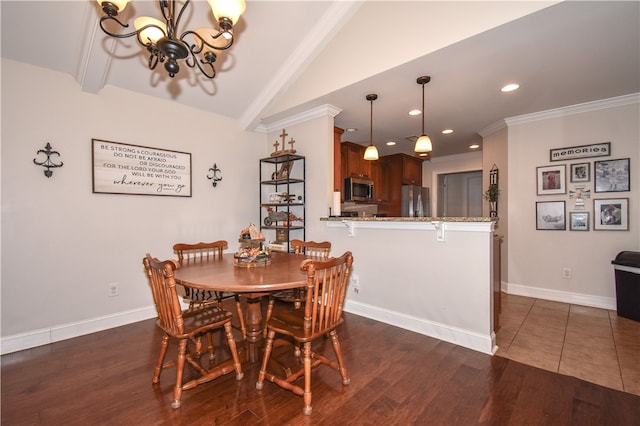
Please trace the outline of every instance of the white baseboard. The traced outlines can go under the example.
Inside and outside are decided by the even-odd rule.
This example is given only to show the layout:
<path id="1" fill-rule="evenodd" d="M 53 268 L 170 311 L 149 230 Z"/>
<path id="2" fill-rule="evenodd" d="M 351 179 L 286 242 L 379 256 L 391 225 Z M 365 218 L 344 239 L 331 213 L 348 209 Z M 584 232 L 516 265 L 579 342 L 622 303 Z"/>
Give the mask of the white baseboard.
<path id="1" fill-rule="evenodd" d="M 492 355 L 497 349 L 495 341 L 495 334 L 484 335 L 474 332 L 449 326 L 445 324 L 430 321 L 426 319 L 408 315 L 404 313 L 387 310 L 379 307 L 356 302 L 352 300 L 346 300 L 344 310 L 348 312 L 408 330 L 484 353 Z"/>
<path id="2" fill-rule="evenodd" d="M 617 310 L 616 298 L 589 295 L 585 294 L 554 290 L 508 283 L 502 282 L 501 290 L 509 294 L 523 296 L 554 301 L 572 304 L 592 307 L 610 310 Z"/>
<path id="3" fill-rule="evenodd" d="M 150 307 L 121 312 L 114 314 L 48 328 L 36 330 L 4 337 L 0 341 L 0 352 L 2 355 L 80 336 L 128 324 L 156 317 L 157 315 L 155 308 L 152 306 Z"/>

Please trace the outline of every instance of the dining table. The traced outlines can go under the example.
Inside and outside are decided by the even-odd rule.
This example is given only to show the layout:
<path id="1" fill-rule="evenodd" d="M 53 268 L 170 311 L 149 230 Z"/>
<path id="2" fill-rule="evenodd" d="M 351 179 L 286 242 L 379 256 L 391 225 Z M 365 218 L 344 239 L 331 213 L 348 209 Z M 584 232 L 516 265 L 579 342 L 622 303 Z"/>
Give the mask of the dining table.
<path id="1" fill-rule="evenodd" d="M 278 291 L 306 286 L 306 273 L 300 269 L 300 263 L 309 257 L 302 254 L 272 251 L 269 264 L 247 266 L 241 263 L 236 264 L 234 253 L 225 253 L 217 259 L 207 262 L 187 264 L 177 269 L 174 274 L 177 282 L 186 287 L 202 290 L 239 293 L 247 300 L 246 315 L 248 360 L 255 363 L 259 357 L 259 348 L 262 337 L 262 301 L 263 297 Z"/>

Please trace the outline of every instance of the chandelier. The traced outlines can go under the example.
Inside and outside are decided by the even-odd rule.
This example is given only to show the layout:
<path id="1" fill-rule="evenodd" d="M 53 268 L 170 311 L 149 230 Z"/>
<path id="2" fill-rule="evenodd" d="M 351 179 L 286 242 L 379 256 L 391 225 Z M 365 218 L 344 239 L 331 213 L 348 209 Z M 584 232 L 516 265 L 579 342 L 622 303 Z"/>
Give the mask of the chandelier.
<path id="1" fill-rule="evenodd" d="M 364 153 L 364 160 L 379 160 L 378 150 L 373 143 L 373 101 L 377 99 L 377 94 L 366 94 L 366 100 L 370 102 L 371 106 L 370 111 L 370 138 L 369 145 L 366 149 Z"/>
<path id="2" fill-rule="evenodd" d="M 185 10 L 191 1 L 187 0 L 180 4 L 174 0 L 158 0 L 164 22 L 150 17 L 139 17 L 134 20 L 135 31 L 118 35 L 105 27 L 106 22 L 114 22 L 123 28 L 129 28 L 128 24 L 122 23 L 117 17 L 119 12 L 123 11 L 130 0 L 97 0 L 105 14 L 100 19 L 100 27 L 107 35 L 117 38 L 124 38 L 136 36 L 139 43 L 146 47 L 149 54 L 148 68 L 154 70 L 158 63 L 164 63 L 164 68 L 172 78 L 181 70 L 178 61 L 183 59 L 190 68 L 197 67 L 208 79 L 213 79 L 216 74 L 214 63 L 217 58 L 216 51 L 222 51 L 230 48 L 233 43 L 233 27 L 241 15 L 245 11 L 246 5 L 244 0 L 208 0 L 214 16 L 219 25 L 220 30 L 205 28 L 184 31 L 178 34 L 180 21 Z"/>
<path id="3" fill-rule="evenodd" d="M 430 138 L 426 135 L 424 127 L 425 127 L 425 115 L 424 108 L 425 104 L 424 91 L 424 85 L 430 82 L 431 77 L 427 76 L 422 76 L 417 78 L 417 83 L 422 85 L 422 131 L 421 136 L 417 139 L 413 150 L 417 153 L 427 153 L 432 151 L 432 143 Z"/>

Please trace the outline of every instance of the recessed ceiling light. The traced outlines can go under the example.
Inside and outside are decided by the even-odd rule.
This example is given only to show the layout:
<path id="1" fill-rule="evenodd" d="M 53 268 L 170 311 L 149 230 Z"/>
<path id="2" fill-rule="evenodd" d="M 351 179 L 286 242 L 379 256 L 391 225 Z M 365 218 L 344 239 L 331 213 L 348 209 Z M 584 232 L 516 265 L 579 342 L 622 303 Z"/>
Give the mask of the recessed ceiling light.
<path id="1" fill-rule="evenodd" d="M 478 149 L 480 146 L 477 144 L 472 144 L 474 145 L 470 145 L 469 148 L 472 149 Z"/>
<path id="2" fill-rule="evenodd" d="M 386 142 L 387 147 L 388 146 L 392 146 L 396 145 L 396 142 L 394 141 L 390 141 Z"/>
<path id="3" fill-rule="evenodd" d="M 414 110 L 409 111 L 409 115 L 412 116 L 420 115 L 422 112 L 422 111 L 418 109 L 414 109 Z"/>
<path id="4" fill-rule="evenodd" d="M 520 87 L 519 84 L 515 83 L 510 83 L 501 88 L 501 91 L 504 92 L 508 92 L 513 91 L 519 88 Z"/>
<path id="5" fill-rule="evenodd" d="M 354 132 L 358 130 L 357 128 L 348 128 L 347 127 L 346 132 Z"/>
<path id="6" fill-rule="evenodd" d="M 453 130 L 451 129 L 446 129 L 441 132 L 444 134 L 449 134 L 453 133 Z"/>

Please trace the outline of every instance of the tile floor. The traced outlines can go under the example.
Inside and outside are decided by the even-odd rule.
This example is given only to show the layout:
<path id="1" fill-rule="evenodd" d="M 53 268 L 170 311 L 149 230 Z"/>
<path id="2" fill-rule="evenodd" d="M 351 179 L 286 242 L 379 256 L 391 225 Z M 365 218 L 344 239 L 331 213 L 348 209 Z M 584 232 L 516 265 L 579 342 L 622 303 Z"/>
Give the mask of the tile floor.
<path id="1" fill-rule="evenodd" d="M 499 348 L 496 355 L 548 370 L 575 377 L 604 386 L 640 396 L 640 322 L 617 316 L 615 311 L 512 295 L 503 294 L 500 321 L 501 327 L 496 336 Z"/>

